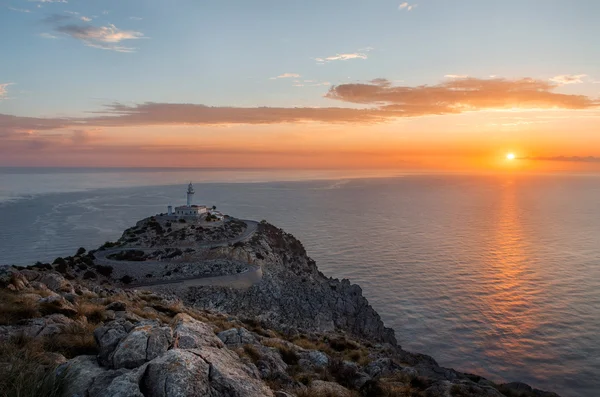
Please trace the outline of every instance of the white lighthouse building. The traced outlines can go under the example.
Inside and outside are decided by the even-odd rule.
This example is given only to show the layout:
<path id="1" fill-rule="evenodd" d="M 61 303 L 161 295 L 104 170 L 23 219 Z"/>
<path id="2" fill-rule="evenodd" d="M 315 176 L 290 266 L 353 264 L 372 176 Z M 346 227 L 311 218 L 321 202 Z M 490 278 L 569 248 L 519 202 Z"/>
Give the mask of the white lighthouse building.
<path id="1" fill-rule="evenodd" d="M 189 208 L 192 204 L 193 196 L 195 193 L 192 183 L 190 182 L 188 186 L 187 195 L 187 205 Z"/>
<path id="2" fill-rule="evenodd" d="M 207 212 L 207 207 L 205 206 L 193 205 L 193 199 L 195 192 L 191 181 L 188 186 L 187 193 L 187 204 L 184 206 L 179 206 L 175 207 L 174 214 L 171 206 L 168 207 L 168 215 L 174 215 L 180 217 L 197 217 Z"/>

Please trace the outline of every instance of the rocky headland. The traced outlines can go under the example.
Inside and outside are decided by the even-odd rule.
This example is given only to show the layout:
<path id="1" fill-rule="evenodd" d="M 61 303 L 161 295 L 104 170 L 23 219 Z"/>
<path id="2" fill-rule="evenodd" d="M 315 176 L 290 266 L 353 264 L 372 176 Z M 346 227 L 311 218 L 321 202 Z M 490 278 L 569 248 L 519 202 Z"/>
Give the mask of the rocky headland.
<path id="1" fill-rule="evenodd" d="M 89 252 L 81 247 L 75 255 L 29 266 L 6 268 L 0 279 L 0 396 L 139 396 L 298 396 L 421 396 L 558 397 L 555 393 L 538 390 L 520 382 L 498 384 L 479 376 L 441 367 L 429 356 L 402 350 L 393 334 L 363 296 L 360 286 L 324 276 L 296 238 L 267 222 L 252 222 L 227 217 L 222 222 L 158 216 L 145 219 L 123 233 L 120 239 Z"/>

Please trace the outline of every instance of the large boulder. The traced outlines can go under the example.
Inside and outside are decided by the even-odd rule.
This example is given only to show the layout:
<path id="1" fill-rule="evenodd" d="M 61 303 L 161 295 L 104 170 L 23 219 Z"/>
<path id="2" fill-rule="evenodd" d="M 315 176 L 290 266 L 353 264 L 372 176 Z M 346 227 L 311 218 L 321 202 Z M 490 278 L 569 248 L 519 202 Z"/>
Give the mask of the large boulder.
<path id="1" fill-rule="evenodd" d="M 111 365 L 111 356 L 121 340 L 134 328 L 134 325 L 130 322 L 126 320 L 115 320 L 103 326 L 96 328 L 94 332 L 94 337 L 99 350 L 98 359 L 101 365 L 106 366 Z"/>
<path id="2" fill-rule="evenodd" d="M 133 369 L 161 355 L 167 351 L 172 341 L 172 332 L 170 327 L 163 327 L 149 324 L 136 327 L 125 337 L 121 339 L 111 356 L 112 360 L 112 367 L 116 369 L 121 368 L 126 368 Z"/>
<path id="3" fill-rule="evenodd" d="M 190 349 L 205 346 L 211 346 L 219 348 L 225 347 L 224 346 L 223 342 L 215 336 L 211 326 L 196 320 L 184 313 L 180 313 L 173 319 L 174 325 L 174 347 L 177 347 L 181 349 Z"/>
<path id="4" fill-rule="evenodd" d="M 179 349 L 174 349 L 148 363 L 141 385 L 145 395 L 157 397 L 169 397 L 208 396 L 210 388 L 209 385 L 209 377 L 210 365 L 200 357 L 192 352 Z"/>
<path id="5" fill-rule="evenodd" d="M 57 375 L 64 376 L 67 380 L 63 394 L 64 397 L 81 397 L 87 395 L 87 391 L 93 383 L 95 378 L 103 374 L 106 370 L 99 366 L 96 356 L 78 356 L 61 365 L 57 369 Z"/>

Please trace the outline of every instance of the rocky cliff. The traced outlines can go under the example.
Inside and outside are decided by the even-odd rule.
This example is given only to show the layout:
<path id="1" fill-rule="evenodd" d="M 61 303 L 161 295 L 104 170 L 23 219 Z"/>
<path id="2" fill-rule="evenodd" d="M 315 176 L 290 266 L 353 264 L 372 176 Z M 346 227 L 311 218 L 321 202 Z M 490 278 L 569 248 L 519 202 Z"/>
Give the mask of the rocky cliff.
<path id="1" fill-rule="evenodd" d="M 291 235 L 267 223 L 261 223 L 255 235 L 248 241 L 235 247 L 221 247 L 213 253 L 243 260 L 249 260 L 260 265 L 263 271 L 263 278 L 260 282 L 247 289 L 236 289 L 224 287 L 191 287 L 182 296 L 185 302 L 199 308 L 203 308 L 237 315 L 246 318 L 252 318 L 282 332 L 320 332 L 343 331 L 358 337 L 377 342 L 385 342 L 396 344 L 393 330 L 385 327 L 378 314 L 363 296 L 361 288 L 347 280 L 339 280 L 325 277 L 318 269 L 316 263 L 310 259 L 301 243 Z"/>
<path id="2" fill-rule="evenodd" d="M 74 256 L 55 260 L 53 264 L 38 263 L 32 267 L 5 269 L 0 279 L 0 395 L 86 397 L 107 396 L 320 397 L 332 396 L 521 397 L 559 397 L 554 393 L 540 391 L 522 383 L 497 384 L 479 376 L 441 367 L 429 356 L 408 352 L 397 346 L 392 329 L 385 328 L 379 316 L 369 305 L 357 285 L 325 277 L 306 253 L 301 243 L 292 236 L 265 222 L 203 225 L 178 224 L 175 228 L 169 220 L 149 218 L 126 231 L 118 242 L 106 244 L 104 250 L 88 253 L 81 249 Z M 188 282 L 200 273 L 188 269 L 208 263 L 214 267 L 216 258 L 262 270 L 262 278 L 242 288 L 229 286 L 188 286 L 164 274 L 166 268 Z M 132 282 L 146 282 L 145 286 L 132 288 Z M 120 276 L 130 270 L 134 276 Z"/>

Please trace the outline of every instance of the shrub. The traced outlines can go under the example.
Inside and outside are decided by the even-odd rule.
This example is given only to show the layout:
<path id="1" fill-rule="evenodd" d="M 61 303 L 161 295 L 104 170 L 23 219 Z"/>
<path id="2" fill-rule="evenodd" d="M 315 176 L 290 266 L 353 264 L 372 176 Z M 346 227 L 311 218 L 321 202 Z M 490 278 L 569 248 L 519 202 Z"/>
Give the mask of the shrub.
<path id="1" fill-rule="evenodd" d="M 113 267 L 112 266 L 96 265 L 95 268 L 98 274 L 109 278 L 113 271 Z"/>
<path id="2" fill-rule="evenodd" d="M 81 256 L 85 254 L 86 253 L 86 249 L 82 247 L 81 247 L 77 250 L 76 255 L 77 256 Z"/>
<path id="3" fill-rule="evenodd" d="M 125 284 L 129 284 L 135 280 L 130 276 L 128 275 L 124 275 L 120 280 L 121 282 Z"/>
<path id="4" fill-rule="evenodd" d="M 94 279 L 98 276 L 92 271 L 89 270 L 85 272 L 83 276 L 83 279 Z"/>

